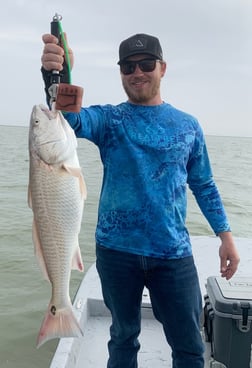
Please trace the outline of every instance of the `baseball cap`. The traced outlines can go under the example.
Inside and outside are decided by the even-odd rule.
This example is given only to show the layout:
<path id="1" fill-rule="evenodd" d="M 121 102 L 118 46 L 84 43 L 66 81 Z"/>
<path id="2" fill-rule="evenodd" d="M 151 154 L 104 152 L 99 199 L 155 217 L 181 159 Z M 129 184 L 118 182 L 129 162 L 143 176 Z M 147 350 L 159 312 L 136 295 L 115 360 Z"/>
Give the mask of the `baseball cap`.
<path id="1" fill-rule="evenodd" d="M 146 34 L 140 33 L 142 34 L 136 34 L 121 42 L 119 49 L 119 59 L 118 64 L 119 64 L 129 57 L 134 55 L 141 54 L 148 54 L 159 60 L 163 60 L 163 54 L 161 46 L 159 41 L 156 37 Z"/>

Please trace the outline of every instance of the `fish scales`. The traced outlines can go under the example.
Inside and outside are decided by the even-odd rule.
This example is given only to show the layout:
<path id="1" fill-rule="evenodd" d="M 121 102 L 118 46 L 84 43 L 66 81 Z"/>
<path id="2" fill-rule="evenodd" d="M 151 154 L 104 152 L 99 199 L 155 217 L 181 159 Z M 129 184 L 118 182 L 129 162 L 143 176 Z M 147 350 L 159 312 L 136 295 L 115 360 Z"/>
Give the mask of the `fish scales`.
<path id="1" fill-rule="evenodd" d="M 54 171 L 50 171 L 43 167 L 39 167 L 34 171 L 33 180 L 37 180 L 37 184 L 33 186 L 32 197 L 34 198 L 32 202 L 39 236 L 40 239 L 43 239 L 43 254 L 51 283 L 56 281 L 52 274 L 58 275 L 58 266 L 61 270 L 63 275 L 66 273 L 62 261 L 70 262 L 72 257 L 72 252 L 78 245 L 78 234 L 80 230 L 80 223 L 75 221 L 76 216 L 82 217 L 82 208 L 80 205 L 81 197 L 80 195 L 78 179 L 67 174 L 60 174 Z M 66 244 L 75 245 L 66 247 Z"/>

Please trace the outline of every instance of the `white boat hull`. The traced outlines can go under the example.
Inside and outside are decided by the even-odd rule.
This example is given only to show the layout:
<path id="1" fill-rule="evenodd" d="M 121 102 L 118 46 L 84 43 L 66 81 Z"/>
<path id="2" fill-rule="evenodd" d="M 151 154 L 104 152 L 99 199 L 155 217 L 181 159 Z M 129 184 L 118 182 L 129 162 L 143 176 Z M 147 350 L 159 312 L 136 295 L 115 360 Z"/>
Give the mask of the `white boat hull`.
<path id="1" fill-rule="evenodd" d="M 103 302 L 100 284 L 95 265 L 92 265 L 85 276 L 76 295 L 73 305 L 76 316 L 84 332 L 84 336 L 80 338 L 61 338 L 53 359 L 49 368 L 105 368 L 108 357 L 107 347 L 107 343 L 109 339 L 109 329 L 111 322 L 110 314 Z M 139 368 L 164 368 L 172 367 L 171 350 L 165 339 L 162 327 L 159 322 L 155 320 L 152 311 L 148 292 L 145 288 L 142 303 L 142 323 L 141 332 L 139 339 L 141 346 L 138 356 L 138 362 Z M 218 249 L 221 241 L 216 237 L 197 236 L 192 238 L 193 253 L 198 271 L 202 293 L 204 296 L 206 292 L 205 285 L 208 276 L 219 276 L 219 264 Z M 237 275 L 241 275 L 252 276 L 252 268 L 250 267 L 252 260 L 252 239 L 239 239 L 236 239 L 237 247 L 241 257 L 241 263 Z M 224 367 L 211 359 L 210 352 L 210 343 L 205 343 L 206 348 L 205 357 L 205 367 L 219 368 Z"/>

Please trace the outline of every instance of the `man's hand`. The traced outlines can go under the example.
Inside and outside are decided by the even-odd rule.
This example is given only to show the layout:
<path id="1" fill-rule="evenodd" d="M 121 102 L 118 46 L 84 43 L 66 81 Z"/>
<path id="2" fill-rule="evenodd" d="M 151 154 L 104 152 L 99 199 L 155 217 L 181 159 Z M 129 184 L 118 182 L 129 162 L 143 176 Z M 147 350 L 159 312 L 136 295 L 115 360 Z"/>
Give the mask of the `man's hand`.
<path id="1" fill-rule="evenodd" d="M 221 276 L 226 278 L 228 280 L 232 277 L 237 270 L 238 266 L 240 260 L 238 252 L 234 243 L 234 241 L 231 232 L 223 232 L 219 234 L 218 234 L 221 239 L 222 242 L 219 249 L 220 263 L 220 270 Z"/>
<path id="2" fill-rule="evenodd" d="M 44 48 L 43 53 L 41 59 L 42 65 L 45 70 L 49 71 L 53 70 L 62 71 L 63 67 L 64 57 L 64 50 L 61 44 L 59 44 L 59 40 L 53 35 L 49 34 L 45 34 L 41 37 L 44 43 Z M 71 49 L 70 47 L 69 49 L 68 44 L 67 44 L 70 61 L 71 65 L 71 69 L 73 67 L 74 59 L 73 53 Z M 66 39 L 66 35 L 64 34 L 64 35 Z"/>

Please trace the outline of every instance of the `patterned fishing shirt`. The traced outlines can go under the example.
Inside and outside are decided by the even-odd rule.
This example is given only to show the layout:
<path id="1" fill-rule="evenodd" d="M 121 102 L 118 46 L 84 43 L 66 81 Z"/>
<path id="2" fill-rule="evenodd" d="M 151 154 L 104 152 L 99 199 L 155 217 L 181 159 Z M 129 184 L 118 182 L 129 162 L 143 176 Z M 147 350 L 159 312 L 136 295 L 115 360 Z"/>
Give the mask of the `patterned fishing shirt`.
<path id="1" fill-rule="evenodd" d="M 76 136 L 86 138 L 98 146 L 104 170 L 103 180 L 99 204 L 96 238 L 97 243 L 111 249 L 166 259 L 186 257 L 192 254 L 188 231 L 186 227 L 187 191 L 187 184 L 192 191 L 203 214 L 216 234 L 230 229 L 223 205 L 217 188 L 213 178 L 203 132 L 198 122 L 194 117 L 179 110 L 167 103 L 155 106 L 142 106 L 125 102 L 116 106 L 108 105 L 83 108 L 79 114 L 66 113 L 65 117 L 75 131 Z"/>

